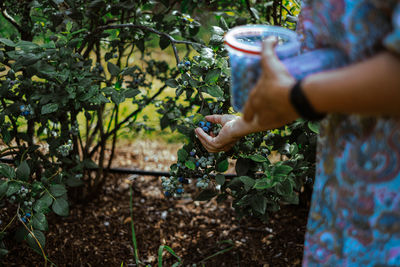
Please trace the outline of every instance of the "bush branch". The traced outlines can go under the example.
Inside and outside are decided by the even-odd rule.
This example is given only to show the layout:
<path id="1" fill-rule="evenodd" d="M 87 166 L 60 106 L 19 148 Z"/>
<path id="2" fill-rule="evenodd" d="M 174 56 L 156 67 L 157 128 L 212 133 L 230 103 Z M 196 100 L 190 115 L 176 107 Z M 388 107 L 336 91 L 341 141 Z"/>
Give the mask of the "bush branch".
<path id="1" fill-rule="evenodd" d="M 164 32 L 161 32 L 155 29 L 146 26 L 133 24 L 128 23 L 128 24 L 106 25 L 98 27 L 91 33 L 86 37 L 86 41 L 84 41 L 80 49 L 81 50 L 83 50 L 83 47 L 87 41 L 87 39 L 89 39 L 92 37 L 97 35 L 105 30 L 113 29 L 130 28 L 138 29 L 156 34 L 168 38 L 171 43 L 174 53 L 177 64 L 179 64 L 180 61 L 176 45 L 177 44 L 198 45 L 204 46 L 204 45 L 194 42 L 182 40 L 177 40 L 170 35 Z"/>
<path id="2" fill-rule="evenodd" d="M 133 117 L 137 115 L 138 113 L 142 111 L 143 108 L 140 105 L 138 109 L 137 109 L 129 115 L 123 120 L 116 125 L 112 130 L 106 133 L 104 133 L 104 138 L 106 139 L 110 137 L 112 135 L 118 130 Z M 143 107 L 148 105 L 152 101 L 159 95 L 160 95 L 167 86 L 168 85 L 164 85 L 150 98 L 142 105 Z M 100 142 L 96 144 L 96 145 L 91 151 L 89 154 L 89 158 L 91 158 L 98 149 L 100 147 L 101 143 Z"/>
<path id="3" fill-rule="evenodd" d="M 12 24 L 19 32 L 22 32 L 22 28 L 20 26 L 15 20 L 15 19 L 8 14 L 7 10 L 2 8 L 2 10 L 1 8 L 2 14 L 6 20 Z"/>

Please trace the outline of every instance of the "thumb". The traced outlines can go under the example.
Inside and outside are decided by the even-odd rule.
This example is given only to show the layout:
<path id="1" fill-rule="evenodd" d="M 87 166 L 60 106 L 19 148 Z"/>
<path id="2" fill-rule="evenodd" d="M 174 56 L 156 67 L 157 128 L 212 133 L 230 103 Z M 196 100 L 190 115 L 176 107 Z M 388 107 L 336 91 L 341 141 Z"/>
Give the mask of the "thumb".
<path id="1" fill-rule="evenodd" d="M 270 36 L 262 41 L 262 67 L 267 70 L 271 69 L 271 64 L 274 62 L 279 61 L 275 49 L 278 43 L 278 38 L 275 36 Z"/>

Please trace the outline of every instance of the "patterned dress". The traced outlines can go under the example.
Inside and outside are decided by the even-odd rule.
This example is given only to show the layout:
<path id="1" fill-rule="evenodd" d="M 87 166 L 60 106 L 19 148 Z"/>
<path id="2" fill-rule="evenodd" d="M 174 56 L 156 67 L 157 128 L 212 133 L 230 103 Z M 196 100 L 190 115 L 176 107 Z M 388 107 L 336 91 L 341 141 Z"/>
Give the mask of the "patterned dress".
<path id="1" fill-rule="evenodd" d="M 308 222 L 303 262 L 303 266 L 400 266 L 400 119 L 385 117 L 364 117 L 356 115 L 349 116 L 337 114 L 332 114 L 321 123 L 317 155 L 317 170 Z M 392 0 L 304 0 L 298 30 L 303 33 L 305 51 L 326 47 L 334 47 L 342 49 L 348 56 L 351 62 L 359 62 L 384 49 L 400 54 L 400 1 Z"/>

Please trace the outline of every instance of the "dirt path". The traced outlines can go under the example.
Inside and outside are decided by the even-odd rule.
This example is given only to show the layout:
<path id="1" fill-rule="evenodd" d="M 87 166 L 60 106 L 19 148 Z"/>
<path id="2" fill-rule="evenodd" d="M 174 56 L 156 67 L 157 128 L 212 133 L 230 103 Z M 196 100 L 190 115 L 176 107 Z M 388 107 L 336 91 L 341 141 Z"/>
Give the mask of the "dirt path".
<path id="1" fill-rule="evenodd" d="M 158 247 L 163 244 L 170 246 L 183 260 L 184 266 L 201 266 L 201 262 L 208 266 L 267 266 L 300 266 L 302 255 L 307 209 L 294 206 L 284 206 L 282 211 L 272 216 L 268 224 L 250 218 L 239 221 L 235 219 L 230 203 L 219 205 L 213 202 L 206 203 L 194 202 L 189 196 L 180 200 L 167 199 L 162 196 L 160 180 L 154 177 L 147 177 L 111 175 L 103 192 L 99 192 L 99 198 L 93 202 L 74 206 L 69 217 L 63 218 L 53 215 L 49 219 L 49 230 L 47 234 L 46 251 L 50 260 L 59 266 L 121 266 L 135 266 L 130 226 L 129 193 L 130 185 L 134 189 L 133 198 L 133 214 L 140 259 L 145 263 L 156 266 Z M 115 166 L 128 167 L 162 171 L 167 171 L 170 163 L 175 160 L 176 152 L 180 145 L 157 144 L 153 141 L 142 141 L 119 148 Z M 5 266 L 43 266 L 44 262 L 43 258 L 36 254 L 24 244 L 9 242 L 8 246 L 11 250 L 4 263 Z M 163 266 L 172 266 L 176 259 L 165 252 Z M 208 257 L 224 250 L 228 251 L 203 261 Z M 4 212 L 0 217 L 7 222 Z M 195 191 L 194 186 L 187 191 Z"/>

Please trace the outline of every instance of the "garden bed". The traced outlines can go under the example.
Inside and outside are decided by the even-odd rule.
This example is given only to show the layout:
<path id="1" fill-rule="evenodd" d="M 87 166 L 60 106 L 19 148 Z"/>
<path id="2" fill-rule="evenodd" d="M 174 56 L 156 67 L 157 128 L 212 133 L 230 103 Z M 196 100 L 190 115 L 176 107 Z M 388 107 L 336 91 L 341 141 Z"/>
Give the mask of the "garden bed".
<path id="1" fill-rule="evenodd" d="M 229 202 L 219 206 L 214 202 L 195 202 L 189 197 L 180 200 L 166 199 L 161 192 L 160 178 L 123 175 L 110 175 L 105 187 L 94 202 L 73 205 L 69 217 L 50 216 L 45 249 L 49 259 L 58 266 L 121 266 L 135 266 L 130 222 L 131 222 L 129 203 L 130 196 L 129 187 L 133 187 L 133 216 L 140 259 L 145 263 L 155 266 L 157 262 L 158 247 L 163 244 L 170 246 L 183 260 L 184 266 L 203 263 L 207 266 L 240 266 L 245 263 L 254 266 L 301 266 L 302 253 L 308 208 L 296 206 L 283 206 L 281 211 L 273 215 L 267 224 L 256 219 L 248 218 L 237 221 Z M 152 142 L 140 142 L 120 149 L 115 162 L 116 166 L 166 171 L 176 155 L 177 145 L 169 145 Z M 5 266 L 43 266 L 45 260 L 25 244 L 7 242 L 10 252 L 3 262 Z M 167 252 L 164 257 L 164 266 L 171 266 L 176 260 Z M 6 223 L 8 219 L 2 211 L 1 219 Z M 220 251 L 219 255 L 207 258 Z"/>

